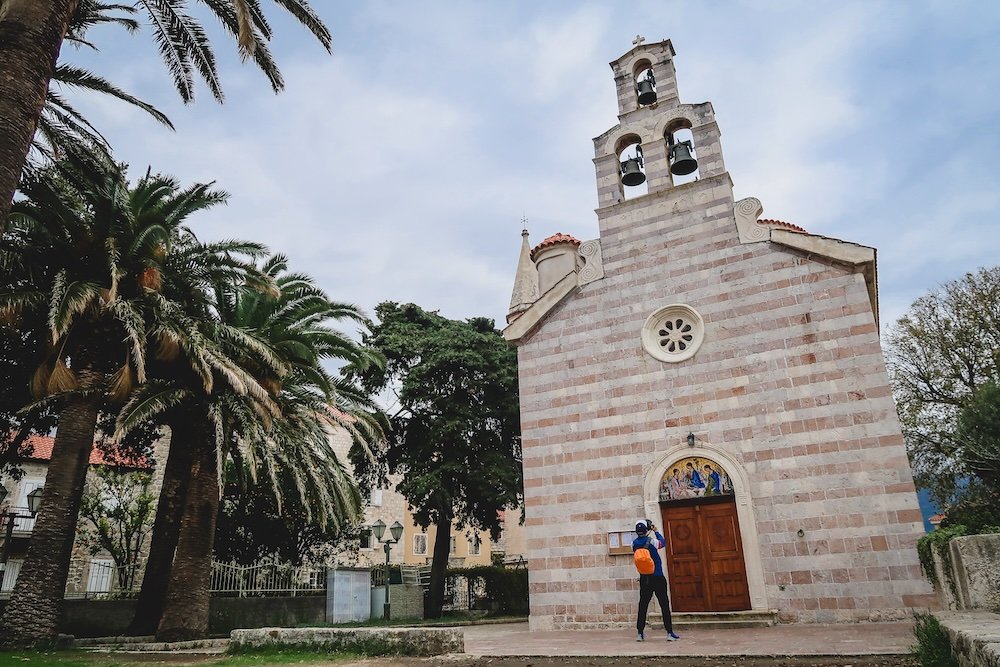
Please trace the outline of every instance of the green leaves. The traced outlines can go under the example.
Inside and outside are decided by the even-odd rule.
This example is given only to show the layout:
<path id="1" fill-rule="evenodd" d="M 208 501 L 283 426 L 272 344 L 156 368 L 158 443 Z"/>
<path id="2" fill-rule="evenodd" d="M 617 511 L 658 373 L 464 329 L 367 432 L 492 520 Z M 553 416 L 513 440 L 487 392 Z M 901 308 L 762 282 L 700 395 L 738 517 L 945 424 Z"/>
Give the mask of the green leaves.
<path id="1" fill-rule="evenodd" d="M 886 355 L 899 415 L 918 485 L 931 490 L 942 505 L 953 503 L 963 492 L 962 480 L 976 471 L 966 453 L 971 434 L 959 432 L 959 417 L 983 387 L 1000 382 L 1000 267 L 981 269 L 948 283 L 918 299 L 888 333 Z"/>
<path id="2" fill-rule="evenodd" d="M 486 318 L 475 318 L 465 322 L 448 319 L 410 304 L 382 303 L 375 309 L 380 323 L 363 339 L 385 355 L 386 365 L 356 372 L 370 391 L 395 390 L 400 410 L 392 420 L 395 436 L 389 447 L 388 461 L 391 472 L 402 474 L 403 480 L 397 488 L 413 506 L 415 519 L 425 526 L 453 513 L 460 523 L 491 530 L 496 537 L 500 529 L 497 511 L 518 506 L 522 489 L 521 477 L 515 352 Z"/>

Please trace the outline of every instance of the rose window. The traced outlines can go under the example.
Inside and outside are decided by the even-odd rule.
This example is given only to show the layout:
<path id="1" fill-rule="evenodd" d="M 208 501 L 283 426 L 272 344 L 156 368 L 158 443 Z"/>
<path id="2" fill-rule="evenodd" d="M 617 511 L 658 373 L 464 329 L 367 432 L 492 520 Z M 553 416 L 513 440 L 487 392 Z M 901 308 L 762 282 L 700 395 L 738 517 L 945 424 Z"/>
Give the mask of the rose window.
<path id="1" fill-rule="evenodd" d="M 684 352 L 692 342 L 694 337 L 692 333 L 693 329 L 692 325 L 681 318 L 667 320 L 659 331 L 660 341 L 661 347 L 665 347 L 668 352 Z"/>
<path id="2" fill-rule="evenodd" d="M 672 363 L 689 359 L 696 353 L 704 339 L 704 325 L 701 316 L 689 306 L 678 304 L 673 304 L 659 309 L 649 316 L 644 324 L 641 336 L 644 347 L 649 354 L 658 360 Z"/>

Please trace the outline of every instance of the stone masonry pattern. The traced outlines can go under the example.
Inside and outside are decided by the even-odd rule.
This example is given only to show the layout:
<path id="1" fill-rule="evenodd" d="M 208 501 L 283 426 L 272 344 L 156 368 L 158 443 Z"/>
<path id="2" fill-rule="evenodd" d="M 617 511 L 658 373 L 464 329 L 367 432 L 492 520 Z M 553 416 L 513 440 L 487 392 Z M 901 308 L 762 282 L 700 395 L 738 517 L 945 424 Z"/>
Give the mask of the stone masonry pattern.
<path id="1" fill-rule="evenodd" d="M 719 134 L 710 105 L 677 105 L 672 61 L 656 61 L 657 77 L 672 98 L 659 109 L 630 109 L 632 88 L 619 86 L 620 125 L 595 140 L 600 235 L 605 277 L 574 290 L 518 343 L 531 629 L 602 627 L 634 623 L 639 589 L 631 557 L 608 555 L 607 531 L 628 530 L 645 511 L 644 477 L 654 463 L 686 440 L 688 432 L 738 463 L 747 478 L 759 553 L 744 553 L 746 563 L 763 577 L 763 602 L 784 621 L 837 622 L 905 619 L 913 608 L 934 606 L 934 598 L 920 571 L 914 544 L 924 531 L 864 275 L 857 269 L 770 242 L 740 243 L 735 221 L 732 182 L 722 162 Z M 644 320 L 654 310 L 672 303 L 688 304 L 704 317 L 705 342 L 693 358 L 674 364 L 659 362 L 643 351 L 640 334 Z M 701 179 L 672 187 L 659 134 L 672 115 L 691 120 Z M 632 130 L 640 137 L 647 157 L 648 195 L 623 199 L 612 138 Z"/>

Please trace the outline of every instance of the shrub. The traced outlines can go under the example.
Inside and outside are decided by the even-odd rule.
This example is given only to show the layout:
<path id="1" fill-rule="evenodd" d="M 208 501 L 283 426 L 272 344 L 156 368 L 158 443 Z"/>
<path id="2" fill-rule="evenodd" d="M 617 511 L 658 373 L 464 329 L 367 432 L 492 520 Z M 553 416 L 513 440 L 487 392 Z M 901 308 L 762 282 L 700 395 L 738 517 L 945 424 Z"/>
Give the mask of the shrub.
<path id="1" fill-rule="evenodd" d="M 486 598 L 490 601 L 494 612 L 501 615 L 524 614 L 528 613 L 528 581 L 526 569 L 511 569 L 495 566 L 479 566 L 470 568 L 452 569 L 448 570 L 448 576 L 461 576 L 466 578 L 471 582 L 478 580 L 482 581 L 485 587 Z"/>
<path id="2" fill-rule="evenodd" d="M 922 667 L 958 667 L 958 663 L 952 652 L 950 641 L 946 632 L 936 617 L 930 614 L 915 614 L 916 622 L 914 628 L 914 634 L 918 643 L 912 649 Z"/>

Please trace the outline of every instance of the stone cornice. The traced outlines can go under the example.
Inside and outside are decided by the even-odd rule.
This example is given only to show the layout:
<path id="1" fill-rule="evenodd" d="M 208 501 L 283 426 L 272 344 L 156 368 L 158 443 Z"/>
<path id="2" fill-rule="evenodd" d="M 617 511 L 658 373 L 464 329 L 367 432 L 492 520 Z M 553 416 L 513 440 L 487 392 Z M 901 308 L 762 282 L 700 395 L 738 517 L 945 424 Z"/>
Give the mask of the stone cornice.
<path id="1" fill-rule="evenodd" d="M 814 255 L 839 263 L 848 265 L 860 271 L 865 278 L 876 326 L 879 324 L 877 273 L 877 252 L 875 248 L 832 238 L 780 229 L 770 229 L 770 241 L 775 244 L 795 249 L 809 256 Z"/>
<path id="2" fill-rule="evenodd" d="M 503 330 L 503 335 L 506 340 L 512 342 L 518 342 L 535 328 L 542 320 L 572 292 L 578 287 L 578 277 L 576 271 L 571 271 L 546 292 L 516 319 Z"/>

